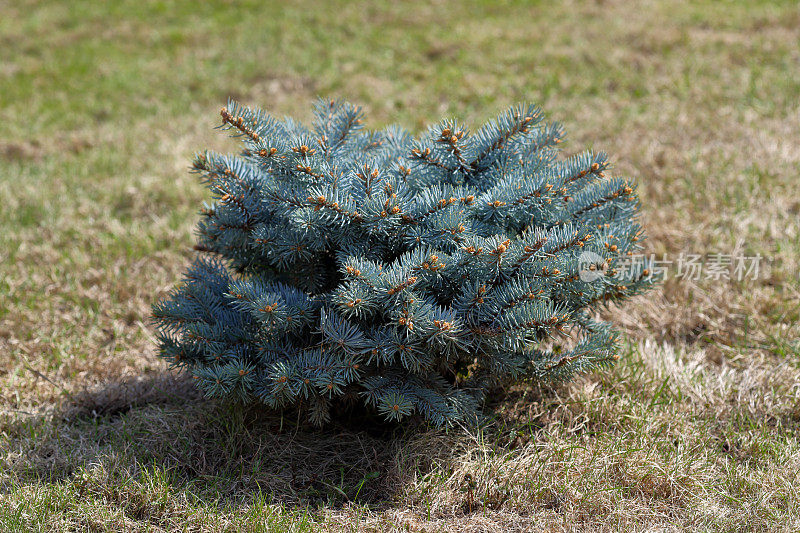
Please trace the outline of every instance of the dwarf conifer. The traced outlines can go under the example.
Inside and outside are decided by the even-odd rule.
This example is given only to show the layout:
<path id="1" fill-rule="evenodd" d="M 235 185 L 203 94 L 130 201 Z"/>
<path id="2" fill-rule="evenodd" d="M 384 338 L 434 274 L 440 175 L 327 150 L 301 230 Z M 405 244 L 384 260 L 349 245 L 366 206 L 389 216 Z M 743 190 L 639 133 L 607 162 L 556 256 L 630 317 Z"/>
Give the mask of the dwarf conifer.
<path id="1" fill-rule="evenodd" d="M 563 160 L 556 149 L 564 136 L 561 126 L 544 122 L 539 108 L 528 104 L 514 107 L 471 134 L 463 124 L 448 119 L 415 138 L 397 126 L 378 131 L 364 130 L 360 108 L 343 102 L 318 101 L 311 129 L 291 119 L 280 120 L 232 102 L 221 112 L 223 127 L 241 138 L 245 148 L 239 155 L 198 154 L 192 166 L 211 190 L 213 201 L 202 208 L 196 249 L 202 252 L 185 274 L 183 282 L 153 308 L 162 355 L 176 365 L 189 369 L 207 396 L 261 403 L 274 409 L 297 405 L 316 425 L 329 421 L 332 405 L 354 399 L 394 421 L 417 413 L 436 426 L 476 416 L 486 392 L 497 384 L 526 379 L 553 380 L 610 364 L 616 359 L 618 335 L 610 325 L 592 318 L 599 306 L 630 297 L 653 284 L 648 264 L 629 261 L 642 242 L 635 185 L 628 179 L 609 176 L 607 155 L 587 152 Z"/>

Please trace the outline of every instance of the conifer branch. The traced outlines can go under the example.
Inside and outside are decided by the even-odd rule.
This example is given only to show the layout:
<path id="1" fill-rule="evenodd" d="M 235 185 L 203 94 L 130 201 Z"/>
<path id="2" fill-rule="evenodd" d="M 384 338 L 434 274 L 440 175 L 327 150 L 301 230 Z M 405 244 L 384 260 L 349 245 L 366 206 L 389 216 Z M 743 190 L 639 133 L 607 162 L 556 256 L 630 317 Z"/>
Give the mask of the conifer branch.
<path id="1" fill-rule="evenodd" d="M 363 221 L 363 216 L 356 211 L 348 211 L 341 207 L 337 201 L 328 201 L 328 199 L 321 195 L 319 196 L 308 196 L 307 202 L 317 209 L 327 209 L 352 220 L 359 222 Z"/>
<path id="2" fill-rule="evenodd" d="M 422 162 L 426 164 L 448 172 L 456 170 L 449 167 L 434 157 L 431 152 L 430 148 L 419 149 L 418 147 L 411 150 L 411 159 Z"/>
<path id="3" fill-rule="evenodd" d="M 243 134 L 250 138 L 255 144 L 261 141 L 260 137 L 253 129 L 249 128 L 241 116 L 235 117 L 230 113 L 227 108 L 223 107 L 220 111 L 221 116 L 224 124 L 228 124 L 237 129 Z"/>

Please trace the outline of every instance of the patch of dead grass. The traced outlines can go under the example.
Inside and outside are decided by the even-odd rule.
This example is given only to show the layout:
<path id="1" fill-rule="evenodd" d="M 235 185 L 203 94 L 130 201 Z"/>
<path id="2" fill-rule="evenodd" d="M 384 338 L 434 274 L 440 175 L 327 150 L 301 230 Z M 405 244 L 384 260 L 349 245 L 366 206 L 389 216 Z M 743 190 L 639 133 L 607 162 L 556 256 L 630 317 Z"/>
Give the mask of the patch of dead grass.
<path id="1" fill-rule="evenodd" d="M 796 523 L 800 505 L 794 490 L 800 459 L 796 430 L 800 427 L 800 370 L 789 364 L 774 366 L 766 358 L 741 368 L 710 363 L 702 350 L 683 350 L 649 342 L 633 346 L 623 363 L 612 372 L 588 376 L 555 388 L 514 386 L 494 408 L 494 421 L 480 429 L 461 428 L 449 432 L 411 430 L 400 433 L 388 426 L 366 431 L 358 420 L 319 431 L 297 428 L 293 420 L 253 411 L 238 411 L 206 402 L 192 393 L 190 385 L 169 376 L 98 389 L 42 421 L 22 419 L 6 427 L 10 445 L 2 458 L 6 489 L 37 479 L 62 480 L 71 491 L 89 491 L 101 507 L 120 510 L 142 525 L 186 519 L 184 501 L 221 497 L 249 509 L 254 494 L 270 494 L 270 505 L 313 506 L 316 525 L 333 530 L 349 528 L 356 513 L 362 528 L 379 530 L 388 524 L 417 531 L 435 531 L 442 528 L 477 531 L 536 527 L 552 531 L 645 530 L 671 524 L 676 530 L 769 527 Z M 137 489 L 144 477 L 162 476 L 157 488 Z"/>

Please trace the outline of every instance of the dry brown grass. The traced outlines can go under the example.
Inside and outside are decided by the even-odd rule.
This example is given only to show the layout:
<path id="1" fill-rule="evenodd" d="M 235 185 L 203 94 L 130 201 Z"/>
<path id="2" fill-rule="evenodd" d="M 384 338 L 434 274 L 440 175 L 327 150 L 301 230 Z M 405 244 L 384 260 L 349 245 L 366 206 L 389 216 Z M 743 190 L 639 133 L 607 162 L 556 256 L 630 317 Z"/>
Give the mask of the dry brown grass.
<path id="1" fill-rule="evenodd" d="M 95 513 L 118 513 L 121 522 L 102 522 L 169 529 L 188 524 L 205 529 L 242 526 L 242 516 L 265 520 L 293 509 L 310 509 L 311 522 L 335 530 L 358 527 L 379 531 L 387 527 L 425 531 L 457 528 L 470 531 L 532 530 L 572 531 L 676 529 L 782 529 L 788 531 L 799 526 L 800 502 L 795 498 L 800 447 L 795 431 L 800 415 L 799 370 L 761 360 L 740 369 L 708 362 L 704 351 L 681 351 L 649 342 L 632 346 L 624 364 L 606 375 L 582 378 L 554 390 L 517 386 L 507 391 L 494 407 L 495 420 L 481 430 L 459 429 L 448 433 L 380 426 L 369 429 L 359 419 L 323 430 L 295 427 L 295 421 L 252 411 L 238 412 L 202 401 L 185 380 L 168 377 L 104 387 L 67 403 L 69 408 L 39 419 L 6 423 L 6 468 L 13 473 L 12 492 L 3 497 L 14 507 L 37 491 L 47 494 L 59 487 Z M 199 502 L 223 495 L 232 499 L 241 516 L 215 512 Z M 73 516 L 55 512 L 44 522 L 57 528 L 75 524 Z"/>
<path id="2" fill-rule="evenodd" d="M 557 5 L 474 3 L 467 9 L 448 2 L 277 6 L 257 3 L 234 7 L 211 4 L 86 3 L 75 9 L 53 2 L 0 2 L 0 48 L 10 51 L 0 64 L 0 269 L 0 530 L 165 531 L 177 530 L 652 531 L 658 530 L 791 531 L 799 529 L 800 399 L 800 231 L 797 177 L 800 172 L 800 10 L 792 3 L 571 2 Z M 391 428 L 352 418 L 321 431 L 297 427 L 293 416 L 244 411 L 206 401 L 156 357 L 148 319 L 150 304 L 174 284 L 189 259 L 195 210 L 205 194 L 186 169 L 192 150 L 232 147 L 213 130 L 217 109 L 228 96 L 307 120 L 309 102 L 317 94 L 343 96 L 363 103 L 374 125 L 396 121 L 413 130 L 443 114 L 477 123 L 517 100 L 535 100 L 567 127 L 569 152 L 589 146 L 611 152 L 618 174 L 635 176 L 640 184 L 650 252 L 676 258 L 679 252 L 760 254 L 766 258 L 758 281 L 670 280 L 659 289 L 606 313 L 626 331 L 629 344 L 618 367 L 556 387 L 516 386 L 499 394 L 485 427 L 442 432 L 416 427 Z"/>

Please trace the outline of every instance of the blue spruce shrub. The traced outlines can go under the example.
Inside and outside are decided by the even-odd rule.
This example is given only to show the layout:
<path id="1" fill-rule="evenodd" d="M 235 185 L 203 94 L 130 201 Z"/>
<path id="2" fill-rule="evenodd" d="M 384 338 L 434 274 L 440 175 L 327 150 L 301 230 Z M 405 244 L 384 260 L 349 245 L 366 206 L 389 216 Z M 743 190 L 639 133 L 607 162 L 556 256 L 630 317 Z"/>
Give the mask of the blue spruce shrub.
<path id="1" fill-rule="evenodd" d="M 182 283 L 153 308 L 162 354 L 175 365 L 189 369 L 206 396 L 261 403 L 272 408 L 299 407 L 315 425 L 327 422 L 336 403 L 356 399 L 391 421 L 418 414 L 438 427 L 477 416 L 484 394 L 497 384 L 526 379 L 559 380 L 615 361 L 619 335 L 606 323 L 591 318 L 598 307 L 637 294 L 653 283 L 647 263 L 629 261 L 642 242 L 634 183 L 607 175 L 607 155 L 588 152 L 560 161 L 556 147 L 564 137 L 560 125 L 544 123 L 539 108 L 525 104 L 511 109 L 472 134 L 460 122 L 444 121 L 428 129 L 418 140 L 396 126 L 379 131 L 364 130 L 360 108 L 343 102 L 318 101 L 312 128 L 231 103 L 221 111 L 223 126 L 244 140 L 241 155 L 198 154 L 193 164 L 215 199 L 203 207 L 196 249 L 204 253 L 189 268 Z M 559 339 L 571 339 L 570 349 L 561 348 Z"/>

